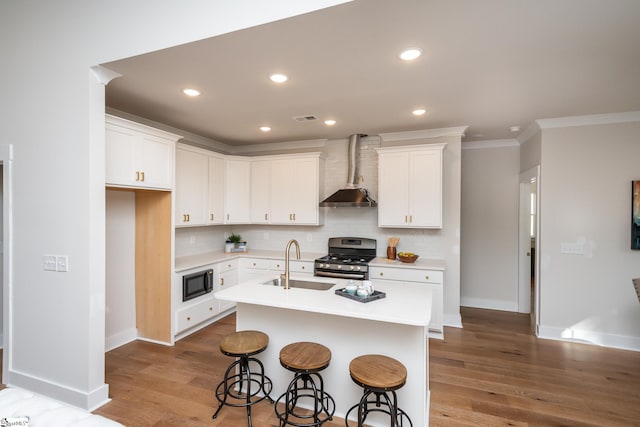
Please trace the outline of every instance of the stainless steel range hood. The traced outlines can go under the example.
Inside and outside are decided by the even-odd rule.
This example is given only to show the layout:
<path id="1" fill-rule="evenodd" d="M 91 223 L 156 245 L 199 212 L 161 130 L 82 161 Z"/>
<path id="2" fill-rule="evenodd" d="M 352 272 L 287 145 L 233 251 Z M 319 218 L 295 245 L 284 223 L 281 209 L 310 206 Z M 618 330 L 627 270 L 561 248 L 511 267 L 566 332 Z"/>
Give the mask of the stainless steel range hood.
<path id="1" fill-rule="evenodd" d="M 320 203 L 319 206 L 324 207 L 377 207 L 377 202 L 371 198 L 367 190 L 356 185 L 357 167 L 356 159 L 361 137 L 366 136 L 362 134 L 354 134 L 349 137 L 348 154 L 348 172 L 347 183 L 345 187 L 335 192 Z"/>

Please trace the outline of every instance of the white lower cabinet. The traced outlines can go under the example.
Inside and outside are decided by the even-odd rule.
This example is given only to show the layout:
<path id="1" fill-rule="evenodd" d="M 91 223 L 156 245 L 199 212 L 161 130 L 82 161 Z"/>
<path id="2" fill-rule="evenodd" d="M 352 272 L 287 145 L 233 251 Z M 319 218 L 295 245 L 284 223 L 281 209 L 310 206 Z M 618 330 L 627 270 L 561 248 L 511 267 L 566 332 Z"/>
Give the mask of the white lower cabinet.
<path id="1" fill-rule="evenodd" d="M 219 313 L 218 306 L 218 301 L 214 299 L 212 295 L 202 296 L 201 300 L 187 307 L 177 310 L 176 316 L 177 328 L 178 333 L 191 328 L 205 321 Z"/>
<path id="2" fill-rule="evenodd" d="M 430 287 L 432 291 L 432 297 L 431 320 L 429 327 L 430 330 L 440 333 L 443 331 L 443 272 L 433 270 L 410 268 L 404 268 L 380 267 L 370 266 L 370 279 L 374 281 L 391 281 L 402 282 L 419 283 Z"/>
<path id="3" fill-rule="evenodd" d="M 269 260 L 265 259 L 241 258 L 239 264 L 239 281 L 242 282 L 249 280 L 256 279 L 268 276 L 270 272 L 269 269 Z"/>
<path id="4" fill-rule="evenodd" d="M 214 292 L 239 284 L 238 277 L 238 259 L 231 260 L 219 263 L 213 269 L 218 272 L 217 281 L 214 282 Z M 235 302 L 225 301 L 218 300 L 219 306 L 219 312 L 221 313 L 235 307 Z"/>

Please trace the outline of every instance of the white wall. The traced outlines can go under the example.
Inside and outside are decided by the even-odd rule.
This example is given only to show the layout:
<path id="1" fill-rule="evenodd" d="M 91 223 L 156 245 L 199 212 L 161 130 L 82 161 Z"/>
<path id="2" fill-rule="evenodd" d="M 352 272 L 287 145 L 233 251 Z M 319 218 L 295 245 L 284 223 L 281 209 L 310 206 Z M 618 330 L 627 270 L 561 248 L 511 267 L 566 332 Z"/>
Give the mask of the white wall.
<path id="1" fill-rule="evenodd" d="M 470 143 L 463 145 L 462 160 L 462 209 L 461 232 L 462 237 L 461 264 L 461 305 L 465 306 L 498 310 L 518 311 L 518 218 L 520 147 L 515 141 L 504 141 L 500 144 L 486 144 Z"/>
<path id="2" fill-rule="evenodd" d="M 12 283 L 4 283 L 4 295 L 12 291 L 11 325 L 4 324 L 5 340 L 3 383 L 24 387 L 87 409 L 98 406 L 108 399 L 108 387 L 104 384 L 105 272 L 104 109 L 104 88 L 96 80 L 89 68 L 95 65 L 267 22 L 342 2 L 337 0 L 317 0 L 302 2 L 294 0 L 214 2 L 203 0 L 158 3 L 150 0 L 132 2 L 119 0 L 99 4 L 77 0 L 26 2 L 18 0 L 0 2 L 0 38 L 12 43 L 0 43 L 0 55 L 3 59 L 0 78 L 5 83 L 0 103 L 1 144 L 13 144 L 13 246 Z M 69 256 L 69 273 L 43 272 L 43 254 L 60 254 Z"/>
<path id="3" fill-rule="evenodd" d="M 640 350 L 640 309 L 630 279 L 640 276 L 640 251 L 630 251 L 631 180 L 640 179 L 640 114 L 636 114 L 636 122 L 576 126 L 570 121 L 565 125 L 540 121 L 542 129 L 541 148 L 541 210 L 540 337 L 576 339 L 597 344 Z M 579 255 L 560 252 L 563 243 L 577 243 L 585 252 Z"/>

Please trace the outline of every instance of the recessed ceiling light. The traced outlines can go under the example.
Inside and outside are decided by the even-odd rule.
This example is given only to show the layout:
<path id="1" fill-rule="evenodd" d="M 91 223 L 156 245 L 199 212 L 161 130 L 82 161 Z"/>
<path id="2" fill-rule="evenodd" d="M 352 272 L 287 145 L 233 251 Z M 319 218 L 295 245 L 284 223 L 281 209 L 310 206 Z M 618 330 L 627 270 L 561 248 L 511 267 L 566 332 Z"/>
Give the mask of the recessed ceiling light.
<path id="1" fill-rule="evenodd" d="M 405 61 L 411 61 L 416 59 L 422 55 L 422 49 L 418 48 L 408 48 L 399 53 L 400 60 L 401 59 Z"/>
<path id="2" fill-rule="evenodd" d="M 520 131 L 520 126 L 512 126 L 508 129 L 512 132 L 516 132 Z"/>
<path id="3" fill-rule="evenodd" d="M 324 121 L 325 125 L 330 126 L 332 126 L 336 124 L 336 120 L 330 119 Z"/>
<path id="4" fill-rule="evenodd" d="M 268 126 L 261 126 L 260 129 L 263 132 L 268 132 L 272 129 Z"/>
<path id="5" fill-rule="evenodd" d="M 283 83 L 287 81 L 289 77 L 283 74 L 277 73 L 276 74 L 272 74 L 269 79 L 276 83 Z"/>
<path id="6" fill-rule="evenodd" d="M 185 88 L 184 90 L 183 88 L 183 93 L 188 96 L 192 97 L 196 97 L 200 95 L 200 91 L 197 90 L 192 88 Z"/>
<path id="7" fill-rule="evenodd" d="M 416 116 L 420 116 L 425 114 L 426 112 L 426 110 L 424 109 L 416 109 L 412 111 L 412 114 Z"/>

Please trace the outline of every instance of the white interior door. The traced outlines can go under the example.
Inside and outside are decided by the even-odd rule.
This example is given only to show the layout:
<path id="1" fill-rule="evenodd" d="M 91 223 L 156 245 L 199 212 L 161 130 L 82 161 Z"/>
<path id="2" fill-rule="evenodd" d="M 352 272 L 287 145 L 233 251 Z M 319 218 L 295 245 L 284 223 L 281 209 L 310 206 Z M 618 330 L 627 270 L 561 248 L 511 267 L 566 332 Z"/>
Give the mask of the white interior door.
<path id="1" fill-rule="evenodd" d="M 520 175 L 519 241 L 519 270 L 518 293 L 518 311 L 522 313 L 532 313 L 532 323 L 536 332 L 539 321 L 539 262 L 540 254 L 538 250 L 539 242 L 539 165 Z M 533 293 L 531 288 L 532 284 L 532 267 L 533 269 Z M 532 264 L 532 255 L 534 260 Z"/>

